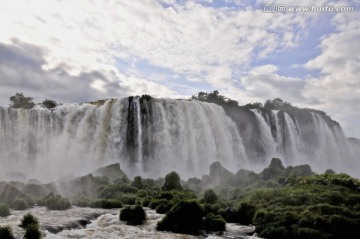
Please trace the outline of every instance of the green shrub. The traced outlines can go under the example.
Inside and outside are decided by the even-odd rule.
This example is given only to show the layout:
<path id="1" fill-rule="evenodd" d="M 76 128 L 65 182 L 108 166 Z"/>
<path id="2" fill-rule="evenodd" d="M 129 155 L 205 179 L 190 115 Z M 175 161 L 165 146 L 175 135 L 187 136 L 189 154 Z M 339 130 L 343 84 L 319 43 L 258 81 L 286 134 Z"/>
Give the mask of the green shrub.
<path id="1" fill-rule="evenodd" d="M 296 226 L 293 226 L 292 229 L 293 238 L 296 239 L 327 239 L 331 237 L 329 234 L 323 233 L 321 231 L 309 228 L 305 228 Z"/>
<path id="2" fill-rule="evenodd" d="M 142 190 L 138 190 L 138 192 L 136 194 L 137 196 L 143 198 L 149 196 L 149 194 L 147 190 L 141 189 Z"/>
<path id="3" fill-rule="evenodd" d="M 226 221 L 226 222 L 233 223 L 237 223 L 239 221 L 240 215 L 238 214 L 238 210 L 233 209 L 235 208 L 229 207 L 225 209 L 222 209 L 218 210 L 218 214 L 222 216 Z"/>
<path id="4" fill-rule="evenodd" d="M 161 204 L 165 204 L 169 201 L 165 199 L 156 199 L 154 198 L 150 200 L 149 207 L 152 209 L 156 209 L 157 206 Z"/>
<path id="5" fill-rule="evenodd" d="M 160 199 L 172 200 L 174 197 L 174 193 L 172 192 L 167 191 L 165 192 L 161 192 L 159 196 L 159 200 Z"/>
<path id="6" fill-rule="evenodd" d="M 29 224 L 26 228 L 26 230 L 24 238 L 27 239 L 40 239 L 42 237 L 41 233 L 39 229 L 39 225 L 37 224 Z"/>
<path id="7" fill-rule="evenodd" d="M 207 231 L 225 231 L 225 227 L 226 223 L 224 219 L 219 215 L 215 215 L 211 213 L 206 215 L 203 221 L 203 225 L 202 228 Z"/>
<path id="8" fill-rule="evenodd" d="M 168 212 L 174 205 L 172 202 L 166 202 L 168 203 L 163 203 L 159 204 L 156 208 L 156 212 L 160 214 L 164 214 Z"/>
<path id="9" fill-rule="evenodd" d="M 0 217 L 5 217 L 10 215 L 10 210 L 8 205 L 6 204 L 0 203 Z"/>
<path id="10" fill-rule="evenodd" d="M 15 239 L 15 237 L 13 235 L 11 228 L 8 226 L 0 226 L 0 238 L 3 239 Z"/>
<path id="11" fill-rule="evenodd" d="M 144 187 L 143 183 L 142 182 L 142 178 L 139 176 L 137 176 L 133 179 L 135 180 L 131 183 L 131 187 L 136 187 L 134 188 L 140 189 Z"/>
<path id="12" fill-rule="evenodd" d="M 146 219 L 146 214 L 143 208 L 142 207 L 137 205 L 132 207 L 128 206 L 121 210 L 119 217 L 121 221 L 126 221 L 128 225 L 139 225 L 143 223 Z"/>
<path id="13" fill-rule="evenodd" d="M 80 198 L 76 199 L 73 203 L 73 205 L 80 207 L 90 207 L 91 200 L 87 198 Z"/>
<path id="14" fill-rule="evenodd" d="M 183 189 L 180 183 L 180 176 L 174 171 L 166 175 L 165 180 L 165 182 L 162 188 L 162 189 L 166 191 L 175 190 L 181 190 Z"/>
<path id="15" fill-rule="evenodd" d="M 13 208 L 15 210 L 25 210 L 29 207 L 28 206 L 27 202 L 23 199 L 18 198 L 14 200 L 11 204 L 11 208 Z"/>
<path id="16" fill-rule="evenodd" d="M 287 228 L 283 227 L 272 226 L 268 226 L 260 233 L 260 237 L 263 237 L 269 239 L 288 239 L 292 238 L 293 239 L 293 237 L 291 237 L 289 232 Z"/>
<path id="17" fill-rule="evenodd" d="M 90 203 L 90 207 L 93 208 L 102 208 L 107 209 L 118 208 L 122 208 L 122 202 L 120 200 L 112 199 L 97 199 L 99 200 L 95 200 Z"/>
<path id="18" fill-rule="evenodd" d="M 21 227 L 25 228 L 29 225 L 32 224 L 36 224 L 37 226 L 38 222 L 37 218 L 32 215 L 33 214 L 27 213 L 28 214 L 24 215 L 21 221 Z"/>
<path id="19" fill-rule="evenodd" d="M 135 205 L 136 203 L 137 197 L 133 195 L 123 195 L 119 198 L 122 203 L 128 205 Z"/>
<path id="20" fill-rule="evenodd" d="M 142 206 L 144 207 L 148 207 L 150 203 L 151 198 L 149 197 L 144 197 L 146 198 L 142 199 Z"/>
<path id="21" fill-rule="evenodd" d="M 203 199 L 205 203 L 213 204 L 217 202 L 218 201 L 218 197 L 212 189 L 209 189 L 205 191 Z"/>
<path id="22" fill-rule="evenodd" d="M 255 214 L 256 208 L 254 205 L 247 203 L 241 203 L 238 209 L 238 213 L 239 217 L 238 222 L 241 224 L 248 225 L 253 223 L 253 218 Z"/>
<path id="23" fill-rule="evenodd" d="M 69 200 L 61 197 L 60 195 L 55 195 L 51 197 L 50 197 L 45 200 L 46 207 L 50 210 L 65 210 L 70 208 L 71 206 L 71 204 Z"/>
<path id="24" fill-rule="evenodd" d="M 172 208 L 166 215 L 157 225 L 157 230 L 164 231 L 170 231 L 180 233 L 197 234 L 199 230 L 202 226 L 204 214 L 204 210 L 197 202 L 193 201 L 181 201 Z"/>

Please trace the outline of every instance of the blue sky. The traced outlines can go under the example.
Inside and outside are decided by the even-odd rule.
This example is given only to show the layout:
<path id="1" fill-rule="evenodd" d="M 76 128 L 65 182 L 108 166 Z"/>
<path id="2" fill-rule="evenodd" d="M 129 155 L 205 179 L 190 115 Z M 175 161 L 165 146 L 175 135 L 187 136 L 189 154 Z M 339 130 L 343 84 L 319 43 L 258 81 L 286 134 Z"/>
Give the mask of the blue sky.
<path id="1" fill-rule="evenodd" d="M 249 102 L 259 102 L 278 97 L 300 107 L 310 107 L 325 111 L 341 124 L 348 136 L 360 137 L 360 127 L 358 123 L 360 114 L 360 59 L 360 28 L 359 1 L 353 0 L 346 1 L 308 0 L 297 1 L 275 0 L 242 1 L 238 0 L 174 0 L 98 1 L 82 0 L 76 1 L 64 0 L 60 1 L 16 0 L 2 2 L 0 10 L 0 105 L 8 105 L 8 98 L 17 92 L 34 97 L 36 102 L 48 98 L 61 102 L 79 102 L 105 98 L 147 94 L 158 97 L 187 98 L 200 91 L 218 90 L 222 94 L 245 104 Z M 311 6 L 354 6 L 354 12 L 304 12 L 266 13 L 262 11 L 264 4 L 273 4 Z"/>

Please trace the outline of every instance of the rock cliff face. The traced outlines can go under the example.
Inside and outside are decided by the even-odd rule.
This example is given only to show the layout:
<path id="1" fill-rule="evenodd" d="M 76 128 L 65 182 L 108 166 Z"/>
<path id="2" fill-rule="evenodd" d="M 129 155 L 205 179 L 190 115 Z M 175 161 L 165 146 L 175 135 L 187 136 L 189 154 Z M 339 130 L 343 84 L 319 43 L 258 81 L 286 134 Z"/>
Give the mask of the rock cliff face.
<path id="1" fill-rule="evenodd" d="M 282 158 L 285 166 L 291 165 L 308 164 L 316 171 L 324 171 L 330 167 L 339 172 L 345 172 L 358 176 L 360 148 L 358 141 L 353 140 L 349 141 L 343 133 L 340 125 L 321 112 L 313 110 L 300 109 L 289 111 L 238 108 L 226 112 L 218 105 L 196 101 L 160 99 L 145 96 L 106 100 L 98 104 L 73 104 L 58 106 L 51 110 L 38 107 L 29 110 L 0 108 L 0 162 L 7 167 L 1 167 L 0 175 L 5 175 L 11 172 L 19 172 L 31 178 L 35 174 L 38 178 L 53 179 L 72 173 L 80 175 L 111 163 L 119 163 L 128 176 L 140 175 L 154 178 L 165 175 L 169 172 L 175 170 L 183 177 L 200 176 L 207 173 L 208 167 L 217 160 L 225 167 L 234 172 L 241 168 L 256 170 L 268 165 L 272 157 Z"/>

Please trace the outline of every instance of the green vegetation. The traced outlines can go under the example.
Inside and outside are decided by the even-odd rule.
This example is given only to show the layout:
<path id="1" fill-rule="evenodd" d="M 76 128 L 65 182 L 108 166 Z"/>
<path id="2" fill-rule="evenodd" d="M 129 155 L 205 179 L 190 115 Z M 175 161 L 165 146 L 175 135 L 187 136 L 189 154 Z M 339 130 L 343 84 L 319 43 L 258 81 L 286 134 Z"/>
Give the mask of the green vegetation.
<path id="1" fill-rule="evenodd" d="M 206 203 L 213 204 L 217 202 L 218 201 L 218 197 L 212 189 L 207 189 L 209 190 L 206 190 L 204 194 L 203 201 Z"/>
<path id="2" fill-rule="evenodd" d="M 225 231 L 225 225 L 226 223 L 224 219 L 219 215 L 215 215 L 212 213 L 208 213 L 203 219 L 202 225 L 202 229 L 208 231 Z"/>
<path id="3" fill-rule="evenodd" d="M 43 101 L 42 104 L 45 108 L 50 109 L 55 108 L 57 105 L 56 101 L 47 99 Z"/>
<path id="4" fill-rule="evenodd" d="M 21 227 L 26 228 L 28 225 L 33 224 L 38 224 L 38 222 L 37 218 L 32 215 L 33 214 L 27 213 L 29 214 L 24 215 L 21 221 Z"/>
<path id="5" fill-rule="evenodd" d="M 30 224 L 26 227 L 26 231 L 24 237 L 26 239 L 38 239 L 42 238 L 42 237 L 41 233 L 39 229 L 39 225 L 37 224 Z"/>
<path id="6" fill-rule="evenodd" d="M 10 215 L 10 210 L 8 205 L 6 204 L 0 203 L 0 217 L 5 217 Z"/>
<path id="7" fill-rule="evenodd" d="M 157 230 L 164 231 L 170 231 L 180 233 L 193 234 L 197 234 L 202 227 L 203 219 L 205 213 L 202 207 L 195 201 L 181 201 L 175 205 L 165 216 L 157 225 Z"/>
<path id="8" fill-rule="evenodd" d="M 180 183 L 180 176 L 174 171 L 166 175 L 165 179 L 165 183 L 162 189 L 166 191 L 173 190 L 181 190 L 183 189 Z"/>
<path id="9" fill-rule="evenodd" d="M 90 202 L 89 206 L 93 208 L 102 208 L 106 209 L 117 208 L 121 208 L 123 205 L 121 201 L 120 200 L 112 199 L 98 199 L 91 202 Z"/>
<path id="10" fill-rule="evenodd" d="M 335 175 L 319 175 L 293 178 L 286 186 L 272 190 L 268 189 L 255 191 L 244 200 L 252 203 L 250 213 L 249 209 L 243 210 L 244 217 L 249 219 L 254 215 L 252 222 L 260 236 L 270 239 L 293 238 L 325 238 L 332 239 L 349 238 L 353 235 L 357 235 L 360 231 L 360 213 L 357 209 L 360 207 L 359 181 L 343 174 Z M 255 214 L 253 207 L 257 208 Z M 246 216 L 247 212 L 250 217 Z"/>
<path id="11" fill-rule="evenodd" d="M 218 104 L 219 105 L 225 108 L 234 107 L 238 107 L 238 102 L 229 98 L 226 97 L 219 94 L 219 91 L 216 91 L 216 90 L 211 93 L 201 92 L 199 92 L 197 96 L 192 96 L 192 99 L 195 99 L 201 101 Z"/>
<path id="12" fill-rule="evenodd" d="M 11 228 L 8 226 L 0 226 L 0 238 L 3 239 L 15 239 L 15 237 L 13 235 Z"/>
<path id="13" fill-rule="evenodd" d="M 142 178 L 140 176 L 136 176 L 131 184 L 131 186 L 136 188 L 139 189 L 143 188 L 144 186 L 142 182 Z"/>
<path id="14" fill-rule="evenodd" d="M 326 174 L 315 175 L 309 165 L 303 165 L 284 167 L 280 159 L 273 158 L 269 166 L 259 173 L 242 169 L 234 174 L 226 169 L 218 162 L 213 163 L 210 168 L 209 175 L 205 175 L 202 179 L 192 178 L 185 183 L 176 172 L 172 172 L 164 177 L 156 180 L 136 177 L 131 182 L 116 164 L 96 171 L 98 176 L 89 175 L 71 180 L 75 183 L 70 188 L 79 190 L 70 197 L 74 205 L 86 207 L 103 208 L 121 208 L 125 206 L 120 212 L 119 219 L 130 225 L 140 225 L 146 220 L 146 214 L 143 207 L 149 207 L 159 213 L 165 215 L 157 226 L 158 230 L 192 234 L 196 235 L 204 231 L 224 231 L 226 222 L 233 222 L 246 225 L 251 224 L 255 225 L 256 231 L 261 238 L 274 239 L 290 238 L 295 239 L 322 238 L 331 239 L 350 238 L 360 233 L 360 181 L 345 174 L 336 174 L 331 170 L 327 170 Z M 42 195 L 51 190 L 45 187 L 36 187 L 18 183 L 2 183 L 1 187 L 0 200 L 15 208 L 19 208 L 30 199 L 28 192 L 32 187 Z M 70 202 L 59 195 L 51 193 L 38 200 L 38 205 L 46 206 L 50 209 L 65 209 L 71 206 Z M 22 225 L 27 231 L 27 238 L 37 238 L 41 237 L 38 224 L 33 216 L 26 215 L 23 220 L 27 222 Z M 0 204 L 0 212 L 8 210 L 4 215 L 9 215 L 9 207 L 5 204 Z M 111 172 L 111 179 L 106 177 L 105 172 Z"/>
<path id="15" fill-rule="evenodd" d="M 29 239 L 39 239 L 42 237 L 41 233 L 39 229 L 39 224 L 37 218 L 36 218 L 31 214 L 29 213 L 25 215 L 21 221 L 21 227 L 23 227 L 26 231 L 24 237 L 24 238 Z"/>
<path id="16" fill-rule="evenodd" d="M 22 94 L 24 93 L 16 93 L 15 95 L 10 97 L 10 108 L 19 108 L 30 109 L 34 107 L 35 105 L 33 102 L 33 98 L 31 97 L 26 97 Z"/>
<path id="17" fill-rule="evenodd" d="M 12 205 L 10 205 L 12 209 L 17 210 L 26 210 L 28 208 L 28 204 L 27 203 L 24 199 L 18 198 L 14 200 L 11 204 Z"/>
<path id="18" fill-rule="evenodd" d="M 139 225 L 143 223 L 146 219 L 146 214 L 144 210 L 141 206 L 137 205 L 132 207 L 128 206 L 121 210 L 119 217 L 120 220 L 122 221 L 126 221 L 128 225 Z"/>
<path id="19" fill-rule="evenodd" d="M 256 211 L 256 207 L 252 204 L 250 203 L 242 202 L 239 207 L 237 211 L 238 216 L 237 220 L 240 224 L 247 225 L 252 224 L 252 220 L 254 216 Z"/>
<path id="20" fill-rule="evenodd" d="M 46 206 L 49 210 L 65 210 L 70 208 L 71 206 L 71 204 L 69 200 L 62 197 L 61 196 L 61 195 L 51 193 L 49 194 L 43 198 L 38 201 L 38 205 L 42 206 Z"/>

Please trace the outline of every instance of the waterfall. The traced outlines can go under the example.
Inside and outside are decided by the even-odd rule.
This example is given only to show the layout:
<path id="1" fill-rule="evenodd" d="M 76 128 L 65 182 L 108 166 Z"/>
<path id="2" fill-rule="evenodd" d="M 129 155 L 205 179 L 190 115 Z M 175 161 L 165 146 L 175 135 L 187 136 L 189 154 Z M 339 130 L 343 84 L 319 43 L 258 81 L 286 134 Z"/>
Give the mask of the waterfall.
<path id="1" fill-rule="evenodd" d="M 241 110 L 238 116 L 228 116 L 221 106 L 204 102 L 184 100 L 158 99 L 144 96 L 107 100 L 94 103 L 70 104 L 61 105 L 50 110 L 37 106 L 30 110 L 0 108 L 0 177 L 5 178 L 12 173 L 21 173 L 30 178 L 53 180 L 70 174 L 81 175 L 91 172 L 97 168 L 112 163 L 119 162 L 122 168 L 130 177 L 138 175 L 146 177 L 157 178 L 175 170 L 184 178 L 201 176 L 208 173 L 210 164 L 219 160 L 223 166 L 235 172 L 240 168 L 257 169 L 267 165 L 273 156 L 281 158 L 286 166 L 290 165 L 309 164 L 319 172 L 331 168 L 339 172 L 346 172 L 358 175 L 360 148 L 357 144 L 349 142 L 339 125 L 324 114 L 308 110 L 300 110 L 296 113 L 272 110 Z"/>
<path id="2" fill-rule="evenodd" d="M 275 137 L 276 139 L 277 146 L 276 151 L 278 152 L 282 152 L 282 146 L 283 142 L 282 135 L 282 130 L 280 121 L 278 117 L 278 111 L 274 110 L 271 111 L 271 116 L 274 120 L 275 125 L 276 129 Z"/>
<path id="3" fill-rule="evenodd" d="M 171 100 L 137 97 L 131 97 L 123 99 L 107 100 L 102 105 L 84 104 L 66 104 L 50 110 L 37 106 L 30 110 L 0 108 L 0 162 L 7 167 L 0 167 L 1 175 L 11 172 L 20 172 L 32 177 L 52 180 L 70 173 L 80 175 L 110 163 L 119 162 L 122 168 L 131 176 L 139 175 L 156 178 L 162 176 L 174 170 L 184 177 L 207 175 L 211 163 L 219 161 L 228 168 L 250 167 L 241 138 L 234 122 L 228 117 L 220 106 L 194 101 Z"/>
<path id="4" fill-rule="evenodd" d="M 260 131 L 260 135 L 259 137 L 260 143 L 265 152 L 264 158 L 268 160 L 267 161 L 273 157 L 276 156 L 276 152 L 277 144 L 275 141 L 274 137 L 272 135 L 270 125 L 270 121 L 267 115 L 267 113 L 265 120 L 260 111 L 261 110 L 255 109 L 250 110 L 254 113 L 258 123 Z"/>
<path id="5" fill-rule="evenodd" d="M 302 156 L 303 142 L 302 137 L 301 139 L 300 129 L 297 128 L 296 124 L 292 118 L 286 113 L 284 113 L 284 119 L 285 127 L 284 136 L 285 148 L 285 152 L 287 163 L 292 163 L 297 162 L 300 160 L 298 158 Z"/>

